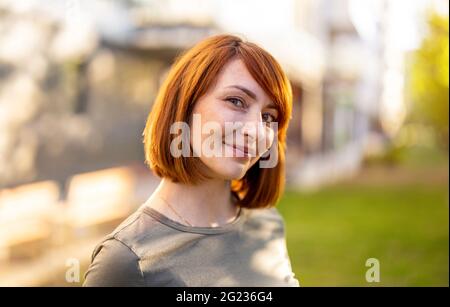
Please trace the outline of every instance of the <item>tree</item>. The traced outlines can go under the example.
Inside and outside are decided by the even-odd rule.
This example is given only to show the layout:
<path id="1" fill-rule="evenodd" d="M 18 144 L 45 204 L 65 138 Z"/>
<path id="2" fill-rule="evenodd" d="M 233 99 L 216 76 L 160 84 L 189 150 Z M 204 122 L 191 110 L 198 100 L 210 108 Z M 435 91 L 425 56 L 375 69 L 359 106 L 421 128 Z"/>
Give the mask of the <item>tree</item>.
<path id="1" fill-rule="evenodd" d="M 427 35 L 422 42 L 420 48 L 413 53 L 412 58 L 410 75 L 407 86 L 410 96 L 411 107 L 408 116 L 407 121 L 431 126 L 438 138 L 440 144 L 448 150 L 449 124 L 449 17 L 436 14 L 430 14 L 428 18 L 428 31 Z"/>

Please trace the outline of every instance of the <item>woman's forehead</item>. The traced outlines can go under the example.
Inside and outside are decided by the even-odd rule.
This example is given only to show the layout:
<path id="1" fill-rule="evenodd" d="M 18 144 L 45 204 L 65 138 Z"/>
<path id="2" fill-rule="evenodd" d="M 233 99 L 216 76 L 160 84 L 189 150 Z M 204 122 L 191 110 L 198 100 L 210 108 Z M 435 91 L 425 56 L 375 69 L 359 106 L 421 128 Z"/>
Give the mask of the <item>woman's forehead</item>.
<path id="1" fill-rule="evenodd" d="M 222 87 L 231 85 L 234 83 L 238 83 L 245 82 L 245 84 L 241 84 L 251 88 L 254 87 L 260 87 L 251 75 L 245 65 L 243 61 L 239 59 L 235 59 L 227 63 L 222 69 L 218 76 L 218 82 Z"/>
<path id="2" fill-rule="evenodd" d="M 268 96 L 261 87 L 252 76 L 246 67 L 243 61 L 239 59 L 235 59 L 226 64 L 219 75 L 216 85 L 215 89 L 220 91 L 227 90 L 234 90 L 241 91 L 245 93 L 252 98 L 256 100 L 267 100 Z"/>

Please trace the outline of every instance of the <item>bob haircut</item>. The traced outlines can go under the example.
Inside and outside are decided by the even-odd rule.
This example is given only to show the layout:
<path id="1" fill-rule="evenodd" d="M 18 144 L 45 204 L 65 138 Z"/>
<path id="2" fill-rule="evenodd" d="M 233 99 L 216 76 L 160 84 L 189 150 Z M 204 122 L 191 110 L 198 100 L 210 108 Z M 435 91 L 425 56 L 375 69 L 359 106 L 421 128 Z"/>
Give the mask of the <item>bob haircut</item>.
<path id="1" fill-rule="evenodd" d="M 170 126 L 176 122 L 190 123 L 193 108 L 197 100 L 205 94 L 214 83 L 221 70 L 231 59 L 241 59 L 251 75 L 274 103 L 279 112 L 278 121 L 278 138 L 274 142 L 278 147 L 278 163 L 272 168 L 260 168 L 258 160 L 240 180 L 231 180 L 231 193 L 238 198 L 238 205 L 247 208 L 262 208 L 275 206 L 284 189 L 285 173 L 285 163 L 286 133 L 292 110 L 292 91 L 290 83 L 278 62 L 266 51 L 254 43 L 244 41 L 237 36 L 223 34 L 209 37 L 201 41 L 194 46 L 177 57 L 159 91 L 145 126 L 143 138 L 146 164 L 157 176 L 186 184 L 195 184 L 203 180 L 209 179 L 205 172 L 205 166 L 198 157 L 173 157 L 170 152 L 170 146 L 172 139 L 177 136 L 170 133 Z"/>

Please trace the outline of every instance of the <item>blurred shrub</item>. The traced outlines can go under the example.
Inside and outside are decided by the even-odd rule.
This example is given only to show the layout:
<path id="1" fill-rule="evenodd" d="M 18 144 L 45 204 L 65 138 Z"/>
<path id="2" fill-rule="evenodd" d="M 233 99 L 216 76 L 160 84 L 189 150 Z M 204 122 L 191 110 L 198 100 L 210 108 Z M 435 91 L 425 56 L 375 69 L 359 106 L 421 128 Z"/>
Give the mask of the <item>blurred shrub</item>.
<path id="1" fill-rule="evenodd" d="M 410 64 L 410 73 L 406 84 L 406 88 L 410 99 L 410 106 L 406 122 L 411 123 L 422 124 L 433 128 L 439 146 L 445 148 L 448 152 L 449 98 L 449 20 L 448 15 L 444 16 L 436 14 L 428 14 L 428 32 L 419 49 L 412 54 Z M 420 125 L 415 127 L 420 129 Z"/>

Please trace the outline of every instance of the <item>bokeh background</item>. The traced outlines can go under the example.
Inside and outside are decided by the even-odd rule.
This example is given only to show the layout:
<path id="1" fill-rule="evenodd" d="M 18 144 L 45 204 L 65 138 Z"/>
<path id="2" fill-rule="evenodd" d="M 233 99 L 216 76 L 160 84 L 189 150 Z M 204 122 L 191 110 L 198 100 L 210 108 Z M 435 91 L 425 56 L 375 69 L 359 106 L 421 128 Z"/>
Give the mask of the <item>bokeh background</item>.
<path id="1" fill-rule="evenodd" d="M 157 91 L 175 57 L 204 37 L 218 33 L 238 34 L 261 45 L 277 58 L 288 74 L 294 91 L 293 117 L 288 134 L 287 170 L 287 190 L 278 207 L 285 219 L 288 247 L 294 271 L 303 286 L 448 286 L 449 218 L 448 205 L 449 9 L 447 0 L 241 0 L 148 0 L 64 0 L 29 1 L 0 0 L 0 286 L 80 286 L 95 243 L 147 199 L 159 181 L 145 168 L 141 134 Z M 369 283 L 366 279 L 366 261 L 375 257 L 380 263 L 380 283 Z M 80 280 L 71 277 L 79 264 Z"/>

